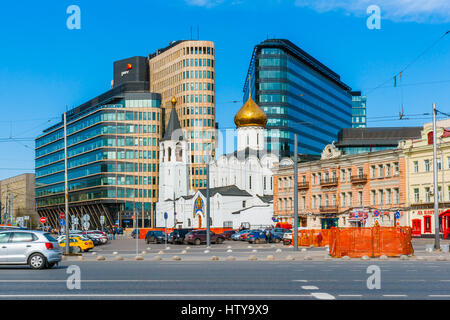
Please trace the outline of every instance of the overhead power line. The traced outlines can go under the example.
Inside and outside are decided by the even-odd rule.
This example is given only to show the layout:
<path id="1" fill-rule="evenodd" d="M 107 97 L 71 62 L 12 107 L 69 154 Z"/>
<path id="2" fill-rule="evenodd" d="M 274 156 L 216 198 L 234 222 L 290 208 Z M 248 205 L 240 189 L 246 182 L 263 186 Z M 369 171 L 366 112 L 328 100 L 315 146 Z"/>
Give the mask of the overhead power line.
<path id="1" fill-rule="evenodd" d="M 390 81 L 394 80 L 394 86 L 396 86 L 396 83 L 397 77 L 401 77 L 404 72 L 411 66 L 416 62 L 426 53 L 430 50 L 438 43 L 447 35 L 450 33 L 450 30 L 446 32 L 435 41 L 422 52 L 414 59 L 401 70 L 379 85 L 374 88 L 368 92 L 366 93 L 368 94 L 380 88 Z"/>

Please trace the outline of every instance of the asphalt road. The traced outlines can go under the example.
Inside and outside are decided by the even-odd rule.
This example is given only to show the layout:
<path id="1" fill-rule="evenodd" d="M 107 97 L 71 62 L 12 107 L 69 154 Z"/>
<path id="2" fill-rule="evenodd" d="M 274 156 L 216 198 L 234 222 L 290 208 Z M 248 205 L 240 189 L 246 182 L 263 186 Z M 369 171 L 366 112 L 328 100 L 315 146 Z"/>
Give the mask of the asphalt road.
<path id="1" fill-rule="evenodd" d="M 201 261 L 133 261 L 64 261 L 56 269 L 36 271 L 23 267 L 0 267 L 0 299 L 177 299 L 229 299 L 233 300 L 296 299 L 450 299 L 450 263 L 445 261 L 335 261 Z M 368 289 L 367 284 L 368 274 L 367 269 L 369 265 L 377 265 L 381 271 L 381 289 Z M 80 289 L 69 290 L 67 284 L 69 266 L 74 265 L 79 267 L 81 276 Z"/>

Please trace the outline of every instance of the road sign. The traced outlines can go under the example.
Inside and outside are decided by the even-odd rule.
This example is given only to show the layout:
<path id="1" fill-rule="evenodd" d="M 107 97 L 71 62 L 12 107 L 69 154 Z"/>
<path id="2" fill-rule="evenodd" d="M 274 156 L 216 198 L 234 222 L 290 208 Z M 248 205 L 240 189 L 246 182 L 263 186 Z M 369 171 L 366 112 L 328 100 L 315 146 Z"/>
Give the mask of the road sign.
<path id="1" fill-rule="evenodd" d="M 164 214 L 164 219 L 167 220 L 168 219 L 168 215 L 166 211 Z"/>
<path id="2" fill-rule="evenodd" d="M 83 228 L 84 230 L 88 230 L 90 226 L 90 223 L 86 221 L 87 222 L 83 222 Z"/>
<path id="3" fill-rule="evenodd" d="M 23 226 L 24 222 L 24 221 L 23 217 L 17 217 L 16 221 L 19 226 Z"/>
<path id="4" fill-rule="evenodd" d="M 103 225 L 105 222 L 105 216 L 103 215 L 101 216 L 100 217 L 100 223 Z"/>
<path id="5" fill-rule="evenodd" d="M 377 209 L 374 213 L 374 216 L 377 217 L 381 214 L 380 213 Z"/>
<path id="6" fill-rule="evenodd" d="M 60 219 L 65 219 L 65 214 L 66 213 L 62 212 L 60 214 Z"/>
<path id="7" fill-rule="evenodd" d="M 72 216 L 72 224 L 74 224 L 78 225 L 79 221 L 78 217 Z"/>
<path id="8" fill-rule="evenodd" d="M 83 223 L 88 222 L 89 222 L 90 218 L 89 214 L 86 214 L 82 216 L 82 221 Z"/>
<path id="9" fill-rule="evenodd" d="M 60 221 L 59 221 L 61 226 L 65 226 L 65 219 L 60 219 Z"/>
<path id="10" fill-rule="evenodd" d="M 28 216 L 24 216 L 24 218 L 23 216 L 24 220 L 29 220 L 31 218 Z"/>
<path id="11" fill-rule="evenodd" d="M 395 218 L 398 219 L 400 219 L 400 213 L 398 210 L 395 214 Z"/>
<path id="12" fill-rule="evenodd" d="M 45 224 L 47 220 L 46 217 L 41 217 L 40 220 L 41 223 L 44 224 Z"/>

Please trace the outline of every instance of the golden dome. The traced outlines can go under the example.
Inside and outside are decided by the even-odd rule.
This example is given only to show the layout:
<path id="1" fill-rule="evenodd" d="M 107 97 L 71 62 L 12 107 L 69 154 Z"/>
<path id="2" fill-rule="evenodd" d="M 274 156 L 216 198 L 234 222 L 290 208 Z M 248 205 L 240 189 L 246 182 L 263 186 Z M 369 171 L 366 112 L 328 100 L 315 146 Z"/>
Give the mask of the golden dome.
<path id="1" fill-rule="evenodd" d="M 175 97 L 174 95 L 173 98 L 171 100 L 172 105 L 174 106 L 177 102 L 176 98 Z"/>
<path id="2" fill-rule="evenodd" d="M 235 123 L 237 128 L 241 127 L 250 126 L 254 126 L 265 127 L 267 121 L 267 117 L 263 110 L 255 103 L 253 99 L 249 95 L 249 98 L 242 108 L 237 112 L 234 118 Z"/>

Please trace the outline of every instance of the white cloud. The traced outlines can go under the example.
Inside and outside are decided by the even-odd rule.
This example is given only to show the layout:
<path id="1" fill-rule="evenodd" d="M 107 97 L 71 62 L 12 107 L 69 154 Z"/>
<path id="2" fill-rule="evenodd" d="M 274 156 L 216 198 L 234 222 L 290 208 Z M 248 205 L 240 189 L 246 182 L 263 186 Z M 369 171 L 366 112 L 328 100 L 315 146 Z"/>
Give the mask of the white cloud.
<path id="1" fill-rule="evenodd" d="M 188 5 L 204 7 L 208 8 L 216 6 L 222 3 L 225 0 L 185 0 Z"/>
<path id="2" fill-rule="evenodd" d="M 395 21 L 419 22 L 422 23 L 426 22 L 437 23 L 450 22 L 450 0 L 295 0 L 295 5 L 301 7 L 309 7 L 319 12 L 323 12 L 339 10 L 351 14 L 359 16 L 366 15 L 366 10 L 368 6 L 373 5 L 380 6 L 382 19 L 383 18 Z"/>

